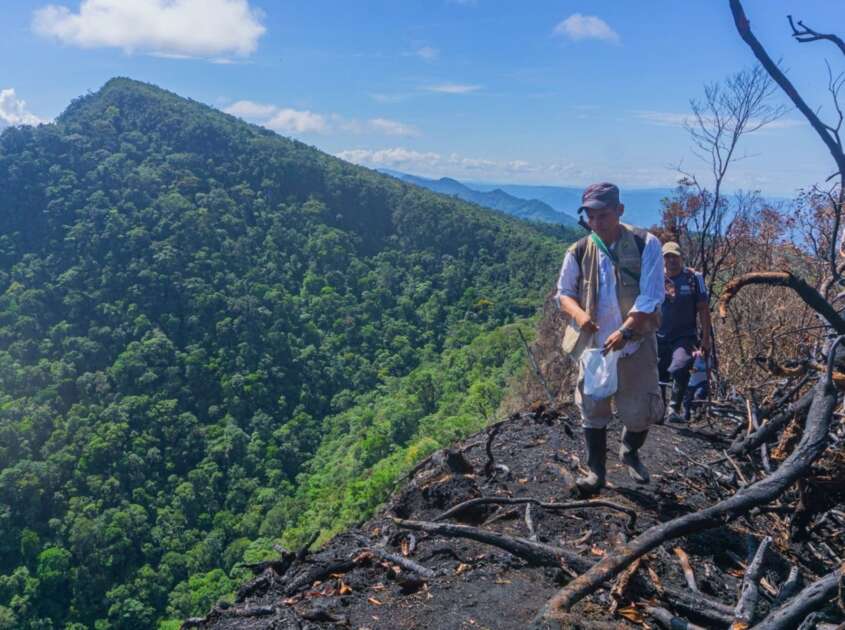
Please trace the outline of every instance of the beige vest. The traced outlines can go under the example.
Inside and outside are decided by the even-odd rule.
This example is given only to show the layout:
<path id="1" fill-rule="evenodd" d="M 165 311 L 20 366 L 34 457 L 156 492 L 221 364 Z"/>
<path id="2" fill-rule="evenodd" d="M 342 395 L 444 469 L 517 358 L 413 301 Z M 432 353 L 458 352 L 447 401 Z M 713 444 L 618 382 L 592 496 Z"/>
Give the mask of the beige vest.
<path id="1" fill-rule="evenodd" d="M 627 269 L 638 277 L 641 273 L 641 255 L 631 226 L 620 223 L 621 231 L 620 236 L 615 246 L 615 252 L 618 258 L 619 264 L 614 266 L 617 301 L 624 321 L 639 295 L 639 281 L 621 269 Z M 598 261 L 599 251 L 592 239 L 586 236 L 586 249 L 582 260 L 579 287 L 579 305 L 595 320 L 596 314 L 599 280 Z M 571 319 L 567 324 L 562 343 L 562 351 L 577 360 L 584 349 L 590 346 L 592 334 L 583 333 Z M 637 331 L 641 334 L 655 331 L 659 326 L 659 311 L 654 313 L 646 330 Z M 570 247 L 569 251 L 575 254 L 578 242 Z"/>

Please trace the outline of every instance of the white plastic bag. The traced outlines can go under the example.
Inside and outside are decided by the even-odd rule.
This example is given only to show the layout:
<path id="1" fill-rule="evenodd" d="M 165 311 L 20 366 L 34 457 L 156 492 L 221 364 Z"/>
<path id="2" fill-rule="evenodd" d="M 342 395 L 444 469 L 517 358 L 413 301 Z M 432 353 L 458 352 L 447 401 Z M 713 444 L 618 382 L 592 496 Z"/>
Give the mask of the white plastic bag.
<path id="1" fill-rule="evenodd" d="M 580 358 L 581 365 L 584 378 L 583 387 L 583 394 L 595 400 L 600 400 L 610 397 L 616 392 L 618 384 L 617 366 L 620 352 L 615 350 L 603 356 L 601 348 L 589 348 L 584 350 Z"/>

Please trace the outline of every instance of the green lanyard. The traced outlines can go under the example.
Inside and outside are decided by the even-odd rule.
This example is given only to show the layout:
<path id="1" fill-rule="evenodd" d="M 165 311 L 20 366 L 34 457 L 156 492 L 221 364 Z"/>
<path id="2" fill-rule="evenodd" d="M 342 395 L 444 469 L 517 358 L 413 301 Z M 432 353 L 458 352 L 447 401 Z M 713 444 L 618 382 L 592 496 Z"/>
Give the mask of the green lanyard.
<path id="1" fill-rule="evenodd" d="M 611 252 L 603 241 L 595 232 L 591 232 L 590 236 L 595 246 L 603 252 L 621 272 L 625 272 L 638 283 L 640 280 L 640 274 L 634 272 L 624 266 L 620 265 L 619 260 L 615 253 Z"/>

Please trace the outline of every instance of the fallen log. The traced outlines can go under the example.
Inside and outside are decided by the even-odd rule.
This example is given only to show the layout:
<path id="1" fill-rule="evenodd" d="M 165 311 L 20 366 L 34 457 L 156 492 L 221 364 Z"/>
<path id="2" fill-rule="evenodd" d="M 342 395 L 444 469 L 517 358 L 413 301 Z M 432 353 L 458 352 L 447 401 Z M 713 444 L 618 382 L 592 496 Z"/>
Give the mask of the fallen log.
<path id="1" fill-rule="evenodd" d="M 625 513 L 629 519 L 626 525 L 627 529 L 632 530 L 636 523 L 637 514 L 635 510 L 610 501 L 600 500 L 593 500 L 573 501 L 564 503 L 544 502 L 532 497 L 478 497 L 458 504 L 436 517 L 434 521 L 443 521 L 472 508 L 487 504 L 504 505 L 513 505 L 529 503 L 550 511 L 560 511 L 586 508 L 605 507 Z"/>
<path id="2" fill-rule="evenodd" d="M 758 624 L 754 626 L 755 630 L 784 630 L 795 627 L 803 621 L 810 613 L 823 607 L 829 600 L 835 596 L 839 588 L 840 582 L 845 574 L 845 564 L 833 571 L 800 592 L 790 601 L 782 605 L 774 610 Z"/>
<path id="3" fill-rule="evenodd" d="M 393 520 L 398 526 L 450 538 L 466 538 L 501 548 L 535 565 L 560 567 L 562 562 L 578 572 L 586 570 L 593 565 L 591 561 L 574 552 L 554 546 L 519 537 L 514 537 L 466 525 L 429 522 L 403 519 L 394 517 Z"/>
<path id="4" fill-rule="evenodd" d="M 513 537 L 467 525 L 440 523 L 401 519 L 394 517 L 392 521 L 401 527 L 449 538 L 466 538 L 494 546 L 504 550 L 534 565 L 561 568 L 563 563 L 577 571 L 586 571 L 594 564 L 591 560 L 563 548 L 531 541 L 525 538 Z M 710 619 L 725 626 L 732 622 L 733 608 L 699 593 L 694 593 L 666 586 L 660 588 L 660 596 L 675 606 Z"/>
<path id="5" fill-rule="evenodd" d="M 805 430 L 799 445 L 775 472 L 759 481 L 740 489 L 736 494 L 705 509 L 653 526 L 625 545 L 608 554 L 588 571 L 571 582 L 546 603 L 535 618 L 535 623 L 545 618 L 553 618 L 556 613 L 569 610 L 572 605 L 595 590 L 619 573 L 632 562 L 667 541 L 691 533 L 720 526 L 737 518 L 755 507 L 771 502 L 808 471 L 813 462 L 817 460 L 825 449 L 830 421 L 837 399 L 837 392 L 831 380 L 833 350 L 831 349 L 828 374 L 814 386 L 813 400 L 809 411 Z M 843 340 L 840 336 L 834 343 L 834 348 Z"/>

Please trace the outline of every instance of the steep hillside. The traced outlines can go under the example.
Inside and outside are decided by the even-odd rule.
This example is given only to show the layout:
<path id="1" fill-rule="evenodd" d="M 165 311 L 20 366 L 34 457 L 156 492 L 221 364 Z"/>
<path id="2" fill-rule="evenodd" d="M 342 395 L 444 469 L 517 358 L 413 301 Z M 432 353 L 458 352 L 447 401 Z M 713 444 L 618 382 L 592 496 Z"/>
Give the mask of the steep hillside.
<path id="1" fill-rule="evenodd" d="M 139 628 L 203 612 L 245 576 L 237 563 L 264 558 L 275 540 L 300 541 L 323 529 L 323 536 L 368 514 L 389 492 L 395 477 L 439 446 L 481 427 L 499 404 L 508 378 L 524 364 L 515 328 L 532 315 L 556 275 L 567 234 L 562 228 L 539 229 L 347 163 L 156 87 L 116 78 L 96 93 L 80 98 L 52 125 L 6 129 L 0 137 L 0 584 L 0 627 Z"/>
<path id="2" fill-rule="evenodd" d="M 830 572 L 830 560 L 812 550 L 829 548 L 833 557 L 845 554 L 845 540 L 836 534 L 842 528 L 827 517 L 800 537 L 791 538 L 789 524 L 775 511 L 761 510 L 733 522 L 713 522 L 710 529 L 689 531 L 657 548 L 553 621 L 531 624 L 546 601 L 604 557 L 617 555 L 652 528 L 691 514 L 732 494 L 741 480 L 723 455 L 731 425 L 700 419 L 691 426 L 654 426 L 642 453 L 652 473 L 652 484 L 639 486 L 629 476 L 616 455 L 621 427 L 611 424 L 607 487 L 594 501 L 573 500 L 574 482 L 584 458 L 576 408 L 570 403 L 552 407 L 536 404 L 431 457 L 414 471 L 374 517 L 296 560 L 292 551 L 280 549 L 272 561 L 250 566 L 256 577 L 240 589 L 234 601 L 214 606 L 206 615 L 188 620 L 183 627 L 222 630 L 368 628 L 372 630 L 620 630 L 626 628 L 658 628 L 695 630 L 728 628 L 734 621 L 740 595 L 749 593 L 745 575 L 764 537 L 771 536 L 758 597 L 750 601 L 758 621 L 787 601 L 798 574 L 808 586 Z M 802 628 L 838 630 L 845 617 L 836 596 L 817 598 L 818 618 Z M 804 615 L 778 626 L 737 623 L 734 627 L 798 628 Z M 754 464 L 742 463 L 739 475 L 749 474 Z"/>

